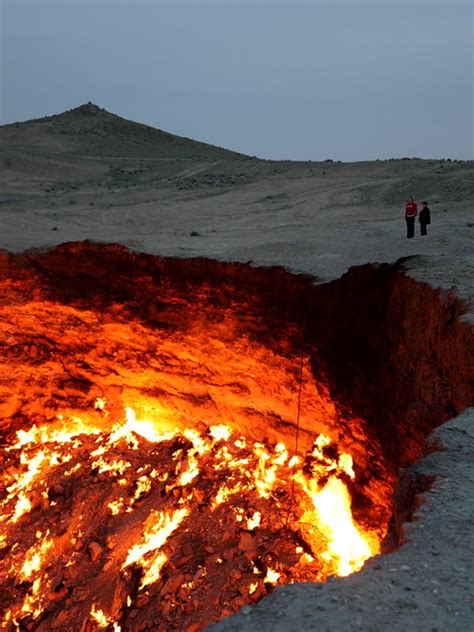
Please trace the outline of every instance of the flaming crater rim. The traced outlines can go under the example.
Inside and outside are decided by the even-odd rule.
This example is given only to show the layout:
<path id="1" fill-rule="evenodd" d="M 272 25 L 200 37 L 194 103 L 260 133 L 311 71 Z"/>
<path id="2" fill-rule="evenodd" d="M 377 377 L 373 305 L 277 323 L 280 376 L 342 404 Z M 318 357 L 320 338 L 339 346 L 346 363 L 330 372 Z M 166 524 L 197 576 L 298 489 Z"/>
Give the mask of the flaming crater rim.
<path id="1" fill-rule="evenodd" d="M 292 275 L 282 269 L 251 268 L 242 264 L 227 264 L 206 260 L 173 260 L 133 254 L 118 246 L 95 246 L 91 244 L 67 244 L 45 252 L 5 256 L 6 269 L 27 283 L 29 289 L 39 294 L 55 302 L 83 310 L 94 296 L 98 303 L 96 311 L 113 308 L 114 319 L 136 317 L 141 308 L 147 309 L 146 316 L 167 332 L 176 324 L 175 313 L 161 321 L 165 308 L 153 311 L 142 298 L 159 278 L 160 287 L 175 282 L 196 300 L 192 287 L 204 288 L 208 302 L 217 307 L 213 315 L 214 325 L 229 325 L 224 316 L 229 302 L 234 306 L 246 304 L 245 324 L 255 340 L 263 340 L 273 352 L 290 353 L 293 374 L 297 358 L 307 353 L 308 375 L 324 386 L 318 406 L 336 402 L 333 420 L 344 421 L 353 441 L 362 424 L 373 444 L 379 446 L 385 473 L 393 487 L 398 467 L 408 465 L 421 455 L 424 440 L 431 429 L 467 406 L 467 382 L 454 372 L 453 359 L 448 352 L 450 346 L 462 352 L 466 327 L 457 320 L 466 307 L 448 292 L 437 292 L 404 276 L 400 265 L 356 268 L 337 281 L 314 287 L 309 278 Z M 419 357 L 428 347 L 432 366 L 433 339 L 445 333 L 445 343 L 437 349 L 439 374 L 431 377 L 431 385 L 426 388 L 426 369 Z M 395 386 L 406 383 L 403 378 L 411 374 L 411 391 L 406 394 L 384 388 L 392 375 L 384 366 L 388 352 L 399 372 Z M 412 308 L 410 312 L 424 318 L 424 339 L 418 340 L 403 317 L 407 300 Z M 21 348 L 15 347 L 20 356 L 27 349 L 36 366 L 41 365 L 41 343 L 31 352 L 35 342 L 27 336 Z M 292 435 L 292 416 L 275 415 L 274 420 L 278 429 L 274 437 Z M 86 385 L 75 374 L 65 389 L 72 388 L 79 403 Z M 423 383 L 423 406 L 411 407 L 418 386 L 412 374 Z M 393 544 L 400 535 L 400 520 L 395 516 L 389 529 Z M 399 442 L 392 446 L 390 436 L 402 411 L 410 414 L 397 424 Z M 414 338 L 411 348 L 403 345 L 403 330 Z M 367 373 L 372 371 L 376 378 L 372 385 L 367 382 Z M 446 384 L 446 375 L 456 377 L 456 384 Z M 193 318 L 185 313 L 183 322 L 189 326 Z M 306 447 L 303 434 L 309 429 L 302 424 L 302 446 Z M 392 412 L 388 405 L 398 401 L 398 409 Z M 118 269 L 121 275 L 111 279 L 110 272 Z M 194 404 L 198 407 L 207 404 L 198 398 Z M 15 411 L 13 426 L 22 417 Z M 173 300 L 173 309 L 179 311 L 179 301 Z M 295 346 L 287 346 L 288 337 Z M 126 300 L 132 289 L 132 300 Z M 358 495 L 354 489 L 353 502 Z M 218 287 L 222 294 L 213 292 Z"/>

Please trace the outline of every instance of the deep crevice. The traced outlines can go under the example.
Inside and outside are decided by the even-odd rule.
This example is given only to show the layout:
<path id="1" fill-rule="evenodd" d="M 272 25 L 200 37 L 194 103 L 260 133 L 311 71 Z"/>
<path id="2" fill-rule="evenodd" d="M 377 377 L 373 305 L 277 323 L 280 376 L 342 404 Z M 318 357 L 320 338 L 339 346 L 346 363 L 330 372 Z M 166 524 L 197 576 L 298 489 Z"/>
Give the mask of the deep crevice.
<path id="1" fill-rule="evenodd" d="M 283 441 L 292 448 L 295 434 L 295 400 L 300 356 L 308 359 L 302 402 L 300 453 L 309 449 L 315 435 L 325 431 L 340 448 L 351 453 L 358 471 L 354 481 L 341 473 L 351 493 L 353 516 L 359 525 L 385 533 L 384 551 L 400 543 L 404 524 L 416 509 L 419 494 L 432 482 L 403 471 L 395 487 L 400 468 L 406 468 L 423 454 L 425 438 L 437 426 L 472 404 L 472 327 L 459 321 L 468 308 L 450 291 L 436 290 L 405 275 L 402 264 L 354 267 L 339 280 L 316 286 L 309 276 L 294 275 L 281 268 L 266 269 L 201 259 L 182 260 L 132 253 L 120 246 L 79 243 L 21 255 L 0 254 L 1 305 L 3 312 L 0 362 L 4 370 L 0 395 L 0 431 L 8 445 L 17 430 L 66 410 L 71 414 L 92 409 L 96 398 L 108 398 L 111 416 L 122 417 L 124 405 L 133 401 L 141 414 L 166 401 L 178 426 L 184 417 L 196 424 L 227 423 L 253 440 Z M 153 609 L 142 595 L 139 600 L 131 588 L 139 581 L 132 570 L 127 580 L 134 607 L 150 617 Z M 43 331 L 28 331 L 28 320 L 15 320 L 24 310 Z M 190 625 L 209 622 L 188 612 Z M 126 626 L 131 611 L 123 607 L 120 621 Z M 206 615 L 229 614 L 229 604 Z M 165 567 L 166 587 L 173 583 L 169 568 Z M 260 365 L 262 374 L 248 377 Z M 59 499 L 67 496 L 59 484 Z"/>

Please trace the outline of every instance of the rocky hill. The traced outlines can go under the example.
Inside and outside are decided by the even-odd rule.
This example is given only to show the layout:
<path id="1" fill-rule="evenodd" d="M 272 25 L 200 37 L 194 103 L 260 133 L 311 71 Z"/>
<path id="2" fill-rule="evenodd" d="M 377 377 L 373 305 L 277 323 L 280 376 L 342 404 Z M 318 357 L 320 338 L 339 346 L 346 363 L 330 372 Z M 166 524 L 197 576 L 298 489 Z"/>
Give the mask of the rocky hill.
<path id="1" fill-rule="evenodd" d="M 128 120 L 107 111 L 90 102 L 60 114 L 0 127 L 0 146 L 8 145 L 10 149 L 34 148 L 38 151 L 54 151 L 62 154 L 85 155 L 104 157 L 123 157 L 207 160 L 244 158 L 243 155 L 224 149 L 171 134 L 155 128 Z"/>

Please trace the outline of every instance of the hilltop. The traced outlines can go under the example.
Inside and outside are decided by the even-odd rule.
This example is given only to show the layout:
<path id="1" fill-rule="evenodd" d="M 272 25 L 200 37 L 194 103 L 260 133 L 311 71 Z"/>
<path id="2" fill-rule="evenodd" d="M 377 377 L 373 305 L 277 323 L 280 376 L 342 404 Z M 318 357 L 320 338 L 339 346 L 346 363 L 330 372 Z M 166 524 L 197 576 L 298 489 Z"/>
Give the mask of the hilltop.
<path id="1" fill-rule="evenodd" d="M 0 145 L 8 145 L 12 149 L 34 148 L 38 151 L 52 151 L 56 153 L 75 155 L 81 154 L 99 157 L 122 157 L 179 159 L 194 160 L 237 159 L 246 157 L 231 151 L 169 133 L 153 127 L 125 119 L 90 102 L 60 114 L 0 127 Z"/>

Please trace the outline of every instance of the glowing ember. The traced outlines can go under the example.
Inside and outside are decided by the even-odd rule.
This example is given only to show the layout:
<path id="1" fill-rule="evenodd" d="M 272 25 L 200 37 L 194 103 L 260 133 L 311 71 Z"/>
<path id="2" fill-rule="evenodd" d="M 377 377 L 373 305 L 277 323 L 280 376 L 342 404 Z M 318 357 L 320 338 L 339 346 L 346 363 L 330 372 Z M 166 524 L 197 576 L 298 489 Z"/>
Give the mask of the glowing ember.
<path id="1" fill-rule="evenodd" d="M 21 593 L 15 592 L 2 622 L 16 624 L 27 615 L 34 619 L 49 613 L 56 603 L 44 595 L 58 590 L 51 578 L 62 563 L 49 553 L 55 545 L 70 562 L 61 572 L 59 595 L 64 598 L 82 564 L 80 550 L 87 550 L 92 561 L 104 559 L 92 575 L 88 615 L 100 629 L 113 624 L 118 631 L 142 592 L 166 596 L 170 586 L 185 598 L 200 602 L 200 594 L 226 579 L 231 559 L 240 584 L 245 585 L 244 600 L 265 594 L 264 586 L 288 581 L 323 580 L 330 574 L 346 575 L 360 568 L 368 557 L 378 552 L 378 534 L 366 532 L 353 521 L 349 491 L 343 477 L 355 477 L 350 454 L 339 452 L 327 435 L 319 435 L 304 459 L 289 459 L 288 450 L 281 442 L 273 446 L 236 437 L 229 426 L 213 426 L 201 433 L 193 429 L 163 433 L 154 422 L 138 420 L 132 408 L 126 407 L 126 419 L 108 430 L 86 423 L 81 431 L 76 420 L 62 419 L 63 433 L 51 432 L 47 425 L 16 433 L 18 441 L 9 449 L 10 458 L 16 460 L 24 470 L 14 474 L 1 503 L 3 523 L 1 539 L 3 549 L 12 547 L 12 556 L 1 562 L 2 575 L 10 581 L 19 576 L 27 583 Z M 95 601 L 99 586 L 108 581 L 112 568 L 121 580 L 120 607 Z M 90 521 L 107 524 L 112 543 L 103 559 L 105 547 L 91 539 Z M 45 535 L 33 528 L 39 508 L 57 514 L 58 503 L 62 512 Z M 98 486 L 98 494 L 110 501 L 87 509 L 88 485 Z M 20 521 L 25 537 L 21 539 L 15 524 Z M 71 490 L 71 503 L 67 503 L 66 487 Z M 33 542 L 25 547 L 18 544 L 32 538 Z M 120 496 L 110 499 L 119 488 Z M 86 468 L 81 474 L 77 464 Z"/>
<path id="2" fill-rule="evenodd" d="M 272 568 L 268 568 L 267 571 L 264 581 L 273 584 L 275 584 L 278 580 L 280 576 L 280 573 L 271 569 Z"/>
<path id="3" fill-rule="evenodd" d="M 142 542 L 133 546 L 129 551 L 122 568 L 124 568 L 132 564 L 140 561 L 145 573 L 142 583 L 142 587 L 157 580 L 159 576 L 159 571 L 167 559 L 164 555 L 159 553 L 154 556 L 146 558 L 146 555 L 151 551 L 158 550 L 163 546 L 167 539 L 189 513 L 189 509 L 180 509 L 170 515 L 163 513 L 152 512 L 148 519 L 145 522 Z"/>

